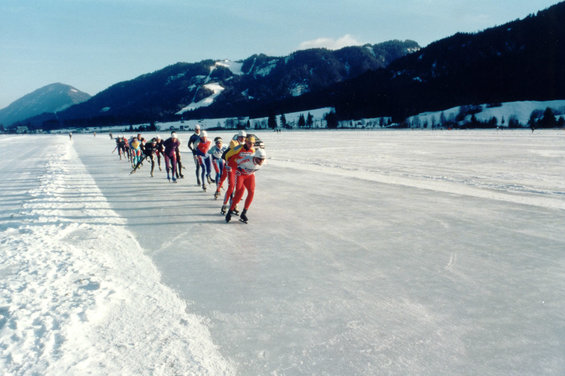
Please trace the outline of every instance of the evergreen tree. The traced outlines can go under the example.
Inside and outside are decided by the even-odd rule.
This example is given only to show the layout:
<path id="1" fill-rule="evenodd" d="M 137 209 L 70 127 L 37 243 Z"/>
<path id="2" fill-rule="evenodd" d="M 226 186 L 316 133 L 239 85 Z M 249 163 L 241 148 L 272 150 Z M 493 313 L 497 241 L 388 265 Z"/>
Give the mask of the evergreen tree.
<path id="1" fill-rule="evenodd" d="M 498 122 L 497 118 L 493 116 L 488 122 L 487 125 L 487 127 L 492 128 L 496 128 L 498 124 Z"/>
<path id="2" fill-rule="evenodd" d="M 542 117 L 540 121 L 538 123 L 538 127 L 543 128 L 553 128 L 557 126 L 557 121 L 555 117 L 554 113 L 552 109 L 548 107 L 544 112 Z"/>
<path id="3" fill-rule="evenodd" d="M 528 121 L 528 126 L 531 128 L 535 128 L 538 126 L 538 122 L 541 116 L 542 116 L 542 112 L 539 110 L 533 110 Z"/>
<path id="4" fill-rule="evenodd" d="M 306 121 L 306 125 L 310 128 L 312 128 L 313 124 L 313 115 L 310 113 L 308 113 Z"/>
<path id="5" fill-rule="evenodd" d="M 302 113 L 299 117 L 298 124 L 299 127 L 301 128 L 305 127 L 306 123 L 305 118 L 303 114 Z"/>
<path id="6" fill-rule="evenodd" d="M 511 128 L 521 128 L 522 126 L 517 118 L 517 116 L 515 115 L 511 115 L 508 120 L 508 127 Z"/>
<path id="7" fill-rule="evenodd" d="M 281 114 L 280 117 L 280 122 L 282 127 L 287 127 L 287 123 L 286 118 L 284 114 Z"/>
<path id="8" fill-rule="evenodd" d="M 336 113 L 334 111 L 330 111 L 332 112 L 327 113 L 324 117 L 327 123 L 327 128 L 330 129 L 336 129 L 338 125 L 338 121 Z"/>
<path id="9" fill-rule="evenodd" d="M 274 113 L 272 112 L 270 112 L 268 116 L 268 127 L 274 129 L 278 127 L 277 121 Z"/>

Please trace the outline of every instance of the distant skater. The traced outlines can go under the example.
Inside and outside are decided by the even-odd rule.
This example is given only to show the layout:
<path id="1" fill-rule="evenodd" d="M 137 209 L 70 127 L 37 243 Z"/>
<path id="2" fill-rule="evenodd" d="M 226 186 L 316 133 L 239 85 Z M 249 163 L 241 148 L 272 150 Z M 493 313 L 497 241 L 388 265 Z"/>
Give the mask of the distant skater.
<path id="1" fill-rule="evenodd" d="M 141 165 L 144 160 L 149 160 L 151 164 L 150 176 L 152 177 L 154 176 L 155 160 L 155 155 L 157 151 L 159 146 L 158 146 L 156 138 L 152 138 L 147 144 L 144 139 L 142 142 L 142 146 L 143 158 L 140 160 L 132 171 L 132 173 L 136 171 Z"/>
<path id="2" fill-rule="evenodd" d="M 215 145 L 211 147 L 208 153 L 212 158 L 212 165 L 216 173 L 215 179 L 216 185 L 216 190 L 213 198 L 217 199 L 220 195 L 220 191 L 221 187 L 220 183 L 222 180 L 222 174 L 224 170 L 224 161 L 222 158 L 222 156 L 227 149 L 227 146 L 223 145 L 223 141 L 221 137 L 216 137 L 214 140 Z"/>
<path id="3" fill-rule="evenodd" d="M 199 186 L 202 184 L 200 180 L 200 162 L 196 154 L 196 147 L 200 141 L 200 134 L 201 128 L 199 124 L 196 124 L 194 132 L 189 139 L 188 144 L 188 148 L 190 149 L 193 154 L 194 164 L 195 162 L 197 185 Z"/>
<path id="4" fill-rule="evenodd" d="M 202 180 L 202 189 L 206 192 L 206 183 L 211 184 L 212 182 L 210 175 L 211 171 L 211 157 L 208 153 L 211 146 L 211 141 L 208 139 L 206 131 L 202 131 L 199 137 L 199 141 L 194 149 L 194 155 L 197 157 L 200 167 L 202 170 L 201 176 Z"/>
<path id="5" fill-rule="evenodd" d="M 167 174 L 167 178 L 170 182 L 172 176 L 172 181 L 176 183 L 177 153 L 180 143 L 174 131 L 171 133 L 171 137 L 164 141 L 163 145 L 164 147 L 164 151 L 165 165 Z"/>
<path id="6" fill-rule="evenodd" d="M 157 145 L 156 144 L 156 148 L 157 164 L 160 172 L 161 170 L 162 172 L 161 163 L 161 156 L 163 155 L 164 151 L 164 144 L 163 146 L 164 140 L 161 139 L 160 136 L 156 136 L 155 138 Z"/>

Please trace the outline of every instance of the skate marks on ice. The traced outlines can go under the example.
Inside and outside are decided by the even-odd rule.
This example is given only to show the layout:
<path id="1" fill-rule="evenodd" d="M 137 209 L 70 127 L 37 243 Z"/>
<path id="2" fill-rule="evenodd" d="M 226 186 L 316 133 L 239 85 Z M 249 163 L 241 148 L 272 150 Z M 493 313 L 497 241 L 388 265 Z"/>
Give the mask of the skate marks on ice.
<path id="1" fill-rule="evenodd" d="M 451 252 L 449 260 L 445 268 L 445 270 L 451 271 L 455 265 L 457 261 L 457 257 L 456 253 Z"/>
<path id="2" fill-rule="evenodd" d="M 68 140 L 48 135 L 42 142 L 35 138 L 18 139 L 7 154 L 17 156 L 23 142 L 33 145 L 35 158 L 9 160 L 8 174 L 15 179 L 2 179 L 1 189 L 8 194 L 0 197 L 0 208 L 10 220 L 0 223 L 0 369 L 12 375 L 35 374 L 80 374 L 86 372 L 97 374 L 234 374 L 233 364 L 221 357 L 210 338 L 206 322 L 200 317 L 187 313 L 186 303 L 161 283 L 159 273 L 134 238 L 125 228 L 125 220 L 112 211 L 106 200 L 85 170 Z"/>
<path id="3" fill-rule="evenodd" d="M 508 202 L 519 204 L 530 205 L 548 208 L 554 208 L 565 209 L 565 191 L 553 191 L 529 190 L 521 186 L 486 186 L 482 188 L 475 185 L 477 183 L 470 181 L 454 181 L 446 177 L 419 176 L 409 177 L 397 176 L 360 169 L 352 170 L 345 166 L 327 166 L 315 164 L 306 164 L 302 162 L 282 161 L 268 161 L 272 164 L 277 166 L 334 175 L 386 184 L 398 185 L 447 193 Z M 514 193 L 512 188 L 516 188 Z"/>
<path id="4" fill-rule="evenodd" d="M 454 194 L 549 208 L 565 209 L 565 186 L 562 167 L 565 162 L 565 138 L 562 131 L 549 130 L 534 137 L 526 131 L 517 130 L 505 132 L 485 131 L 451 132 L 398 132 L 392 131 L 370 132 L 335 132 L 317 133 L 315 143 L 306 144 L 308 138 L 303 135 L 284 135 L 293 146 L 293 154 L 283 153 L 285 149 L 271 151 L 268 163 L 277 166 L 335 175 L 387 184 L 398 185 Z M 326 143 L 332 143 L 332 147 L 328 148 Z"/>

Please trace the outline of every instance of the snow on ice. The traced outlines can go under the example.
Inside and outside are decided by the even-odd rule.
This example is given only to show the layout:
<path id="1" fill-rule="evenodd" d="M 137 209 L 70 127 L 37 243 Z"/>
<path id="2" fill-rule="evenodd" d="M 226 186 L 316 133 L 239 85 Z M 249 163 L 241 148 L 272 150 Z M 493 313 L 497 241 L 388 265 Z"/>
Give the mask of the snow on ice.
<path id="1" fill-rule="evenodd" d="M 232 367 L 218 352 L 212 341 L 204 318 L 186 313 L 186 303 L 160 281 L 160 275 L 132 233 L 126 229 L 127 220 L 114 212 L 86 170 L 69 140 L 59 136 L 17 137 L 1 137 L 6 146 L 3 156 L 2 202 L 3 214 L 0 230 L 2 292 L 0 296 L 0 368 L 5 375 L 47 374 L 51 375 L 110 374 L 151 375 L 190 374 L 231 374 Z"/>
<path id="2" fill-rule="evenodd" d="M 130 166 L 111 152 L 115 145 L 107 136 L 78 135 L 6 136 L 0 137 L 4 146 L 0 204 L 0 367 L 5 375 L 153 374 L 330 375 L 560 375 L 564 374 L 565 297 L 565 134 L 562 130 L 382 131 L 328 131 L 260 132 L 269 154 L 267 163 L 257 174 L 257 193 L 248 214 L 250 224 L 225 223 L 219 212 L 221 203 L 195 185 L 194 165 L 186 144 L 189 133 L 180 133 L 185 178 L 175 185 L 167 182 L 163 171 L 150 178 L 148 166 L 129 176 Z M 231 138 L 231 132 L 210 132 L 210 137 Z"/>

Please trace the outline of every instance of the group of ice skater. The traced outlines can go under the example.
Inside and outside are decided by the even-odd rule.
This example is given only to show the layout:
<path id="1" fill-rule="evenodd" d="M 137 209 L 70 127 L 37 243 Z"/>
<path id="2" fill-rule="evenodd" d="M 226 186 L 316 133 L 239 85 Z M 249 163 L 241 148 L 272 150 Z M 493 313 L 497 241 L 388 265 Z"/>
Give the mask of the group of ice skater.
<path id="1" fill-rule="evenodd" d="M 214 199 L 220 198 L 222 189 L 227 179 L 227 185 L 220 212 L 225 216 L 226 223 L 231 221 L 233 215 L 239 215 L 241 222 L 248 223 L 247 212 L 253 200 L 255 189 L 255 172 L 260 169 L 266 158 L 266 154 L 263 143 L 254 135 L 248 134 L 242 130 L 235 134 L 227 145 L 221 137 L 215 137 L 213 141 L 208 136 L 207 132 L 201 129 L 200 125 L 196 125 L 194 131 L 188 142 L 188 147 L 193 155 L 197 185 L 205 191 L 215 183 Z M 181 143 L 174 130 L 168 139 L 164 140 L 157 136 L 147 141 L 139 134 L 129 139 L 122 136 L 116 138 L 116 148 L 121 160 L 123 156 L 128 159 L 132 165 L 132 173 L 136 172 L 147 159 L 150 163 L 151 169 L 149 176 L 153 177 L 156 163 L 161 172 L 161 157 L 163 157 L 168 181 L 174 183 L 185 177 L 182 173 L 183 167 L 181 160 L 180 147 Z M 237 206 L 247 191 L 243 209 L 240 214 Z"/>

